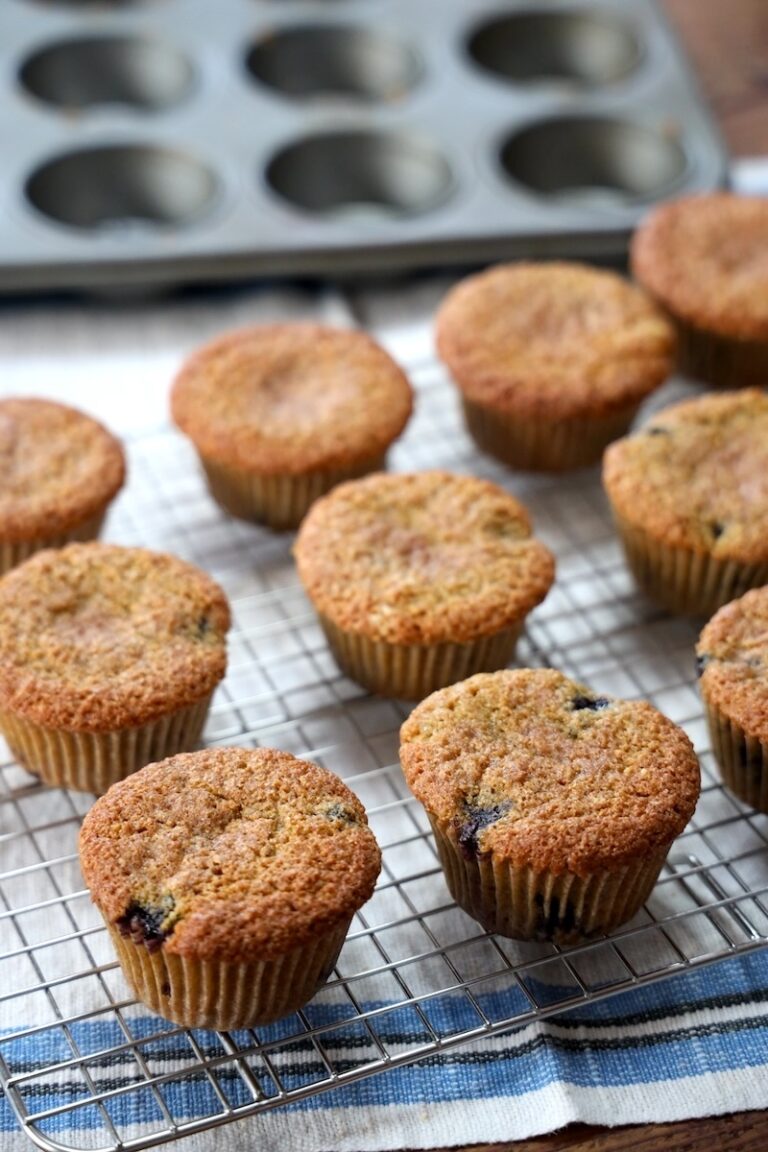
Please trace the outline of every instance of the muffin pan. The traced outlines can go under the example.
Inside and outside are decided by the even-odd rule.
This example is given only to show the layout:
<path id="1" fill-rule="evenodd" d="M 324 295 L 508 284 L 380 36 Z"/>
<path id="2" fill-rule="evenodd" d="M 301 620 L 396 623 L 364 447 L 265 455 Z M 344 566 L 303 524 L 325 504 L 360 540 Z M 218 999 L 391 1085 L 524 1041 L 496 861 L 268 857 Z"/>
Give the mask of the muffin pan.
<path id="1" fill-rule="evenodd" d="M 68 287 L 162 284 L 271 274 L 342 273 L 475 261 L 523 255 L 616 258 L 624 254 L 628 234 L 650 204 L 665 197 L 712 188 L 724 182 L 725 154 L 673 37 L 651 0 L 542 0 L 512 3 L 441 0 L 438 21 L 433 0 L 223 0 L 214 7 L 206 0 L 112 0 L 47 3 L 43 0 L 8 0 L 0 19 L 0 123 L 7 143 L 0 185 L 0 289 L 18 291 Z"/>

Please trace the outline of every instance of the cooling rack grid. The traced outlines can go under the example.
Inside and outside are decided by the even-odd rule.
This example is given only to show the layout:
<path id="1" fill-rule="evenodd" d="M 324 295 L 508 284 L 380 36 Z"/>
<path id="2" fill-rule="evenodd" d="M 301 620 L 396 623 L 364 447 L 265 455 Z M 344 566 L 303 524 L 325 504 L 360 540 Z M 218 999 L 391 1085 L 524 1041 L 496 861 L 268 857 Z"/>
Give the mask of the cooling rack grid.
<path id="1" fill-rule="evenodd" d="M 760 947 L 768 940 L 768 819 L 741 805 L 720 786 L 712 761 L 695 681 L 692 622 L 670 619 L 637 594 L 625 570 L 595 470 L 563 479 L 515 477 L 476 454 L 462 429 L 455 398 L 437 363 L 423 360 L 407 365 L 418 392 L 417 415 L 392 460 L 397 469 L 441 466 L 484 475 L 510 486 L 532 509 L 537 532 L 558 555 L 558 583 L 532 616 L 518 653 L 519 664 L 552 665 L 614 695 L 648 698 L 689 732 L 702 759 L 703 791 L 694 819 L 678 841 L 644 911 L 612 937 L 568 948 L 518 943 L 489 935 L 452 903 L 442 880 L 425 816 L 408 792 L 397 762 L 397 733 L 408 706 L 370 697 L 338 672 L 294 573 L 290 539 L 225 518 L 207 496 L 189 446 L 166 427 L 130 440 L 130 482 L 109 520 L 109 539 L 169 550 L 203 566 L 222 582 L 234 605 L 228 676 L 216 696 L 206 733 L 207 743 L 278 747 L 311 758 L 340 774 L 365 802 L 385 860 L 373 899 L 356 917 L 334 974 L 306 1009 L 262 1030 L 222 1034 L 185 1031 L 150 1015 L 130 997 L 78 872 L 75 835 L 91 798 L 44 787 L 3 753 L 0 769 L 0 1074 L 11 1105 L 31 1139 L 42 1148 L 140 1149 L 325 1092 L 564 1010 Z"/>

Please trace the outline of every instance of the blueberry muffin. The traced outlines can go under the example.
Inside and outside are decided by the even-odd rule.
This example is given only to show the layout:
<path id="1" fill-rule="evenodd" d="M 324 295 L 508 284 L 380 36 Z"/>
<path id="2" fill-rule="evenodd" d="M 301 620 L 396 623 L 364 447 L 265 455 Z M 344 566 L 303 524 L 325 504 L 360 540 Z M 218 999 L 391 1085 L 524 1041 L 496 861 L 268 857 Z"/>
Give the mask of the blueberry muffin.
<path id="1" fill-rule="evenodd" d="M 474 672 L 504 667 L 511 659 L 526 616 L 546 595 L 554 579 L 554 560 L 547 548 L 531 536 L 531 522 L 523 506 L 499 486 L 471 477 L 434 471 L 412 474 L 376 475 L 342 485 L 315 504 L 301 527 L 295 548 L 298 571 L 341 669 L 365 687 L 381 695 L 415 699 Z"/>
<path id="2" fill-rule="evenodd" d="M 685 733 L 646 702 L 628 702 L 597 695 L 555 670 L 520 670 L 481 674 L 437 692 L 418 705 L 401 729 L 401 763 L 409 786 L 428 814 L 448 886 L 458 904 L 490 931 L 525 940 L 550 940 L 565 944 L 610 931 L 633 917 L 651 892 L 670 847 L 692 816 L 699 793 L 699 766 L 691 744 Z"/>
<path id="3" fill-rule="evenodd" d="M 480 448 L 514 468 L 553 471 L 577 468 L 598 462 L 607 443 L 626 432 L 641 402 L 668 377 L 674 360 L 674 330 L 644 292 L 612 272 L 566 263 L 501 265 L 461 281 L 447 296 L 437 315 L 437 348 L 460 390 L 468 429 Z"/>
<path id="4" fill-rule="evenodd" d="M 150 761 L 194 747 L 198 744 L 212 694 L 226 670 L 226 635 L 230 622 L 229 606 L 222 590 L 202 571 L 169 555 L 93 542 L 40 552 L 0 579 L 0 727 L 17 759 L 49 784 L 98 793 Z"/>
<path id="5" fill-rule="evenodd" d="M 709 395 L 670 406 L 655 415 L 641 431 L 610 446 L 604 459 L 604 483 L 629 565 L 640 587 L 671 612 L 706 616 L 748 589 L 768 583 L 768 396 L 757 389 Z"/>
<path id="6" fill-rule="evenodd" d="M 106 923 L 125 976 L 135 995 L 154 1011 L 183 1026 L 228 1029 L 257 1027 L 305 1005 L 331 973 L 355 912 L 370 898 L 380 869 L 380 853 L 359 801 L 341 780 L 326 770 L 277 750 L 221 748 L 172 757 L 114 785 L 86 816 L 79 839 L 83 876 Z"/>
<path id="7" fill-rule="evenodd" d="M 258 326 L 222 336 L 193 354 L 179 372 L 170 395 L 173 420 L 195 445 L 213 497 L 230 514 L 277 528 L 296 528 L 313 501 L 341 481 L 383 468 L 390 444 L 400 435 L 412 411 L 412 391 L 404 374 L 386 352 L 364 333 L 303 323 Z"/>
<path id="8" fill-rule="evenodd" d="M 761 812 L 768 813 L 768 587 L 761 587 L 722 607 L 703 629 L 697 648 L 701 693 L 705 706 L 713 750 L 725 783 L 736 796 Z"/>
<path id="9" fill-rule="evenodd" d="M 720 388 L 764 385 L 768 379 L 768 199 L 719 192 L 676 200 L 656 206 L 631 241 L 631 267 L 635 277 L 672 318 L 678 331 L 678 366 L 687 375 Z"/>
<path id="10" fill-rule="evenodd" d="M 76 409 L 51 401 L 33 398 L 9 398 L 0 400 L 0 575 L 41 549 L 60 546 L 71 541 L 97 538 L 109 504 L 125 482 L 125 457 L 119 441 L 99 423 Z"/>

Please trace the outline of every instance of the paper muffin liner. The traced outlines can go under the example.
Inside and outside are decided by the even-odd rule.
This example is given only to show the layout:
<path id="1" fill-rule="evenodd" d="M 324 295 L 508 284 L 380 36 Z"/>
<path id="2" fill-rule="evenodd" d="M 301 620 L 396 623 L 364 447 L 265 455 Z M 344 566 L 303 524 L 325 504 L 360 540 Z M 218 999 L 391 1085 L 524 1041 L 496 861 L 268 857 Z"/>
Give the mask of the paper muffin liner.
<path id="1" fill-rule="evenodd" d="M 95 515 L 83 521 L 65 533 L 30 540 L 10 541 L 0 541 L 0 576 L 23 562 L 38 551 L 49 548 L 60 548 L 70 543 L 87 541 L 97 539 L 106 515 L 106 507 Z"/>
<path id="2" fill-rule="evenodd" d="M 275 959 L 234 962 L 194 959 L 169 953 L 162 947 L 150 952 L 145 945 L 123 936 L 113 925 L 107 925 L 126 981 L 137 998 L 159 1015 L 185 1027 L 230 1030 L 264 1025 L 297 1010 L 309 1002 L 330 975 L 343 945 L 351 921 L 351 917 L 313 941 Z"/>
<path id="3" fill-rule="evenodd" d="M 470 860 L 462 854 L 451 826 L 442 825 L 428 813 L 447 886 L 456 903 L 487 930 L 510 938 L 571 944 L 593 936 L 610 932 L 633 917 L 651 893 L 665 860 L 669 847 L 613 871 L 600 871 L 584 878 L 569 872 L 558 874 L 529 867 L 517 868 L 488 852 Z"/>
<path id="4" fill-rule="evenodd" d="M 343 630 L 325 616 L 320 615 L 320 621 L 336 661 L 344 673 L 370 691 L 383 696 L 418 701 L 436 690 L 464 679 L 478 672 L 490 672 L 506 667 L 513 658 L 517 642 L 523 627 L 522 619 L 499 633 L 467 643 L 440 643 L 432 645 L 401 645 L 373 639 Z"/>
<path id="5" fill-rule="evenodd" d="M 379 454 L 347 468 L 315 471 L 293 475 L 261 475 L 231 468 L 201 456 L 201 461 L 211 494 L 221 507 L 235 517 L 264 524 L 274 529 L 292 529 L 298 526 L 314 501 L 342 482 L 384 469 L 387 454 Z"/>
<path id="6" fill-rule="evenodd" d="M 201 700 L 150 723 L 109 733 L 78 732 L 50 729 L 7 711 L 0 711 L 0 726 L 11 750 L 21 764 L 49 785 L 102 795 L 114 783 L 149 763 L 161 760 L 180 752 L 193 750 L 199 743 L 213 693 Z"/>
<path id="7" fill-rule="evenodd" d="M 748 735 L 742 727 L 728 718 L 705 698 L 704 703 L 713 752 L 724 783 L 735 796 L 758 811 L 768 814 L 768 744 Z"/>
<path id="8" fill-rule="evenodd" d="M 710 616 L 720 607 L 752 588 L 768 584 L 768 562 L 742 564 L 732 560 L 721 560 L 709 554 L 671 546 L 652 538 L 648 533 L 615 514 L 615 523 L 623 544 L 627 562 L 639 586 L 649 595 L 669 611 L 674 613 Z"/>
<path id="9" fill-rule="evenodd" d="M 522 420 L 514 415 L 496 411 L 462 398 L 466 426 L 479 448 L 514 468 L 537 471 L 564 471 L 593 465 L 599 462 L 606 446 L 626 433 L 639 407 L 634 404 L 606 417 L 589 417 L 565 420 Z"/>
<path id="10" fill-rule="evenodd" d="M 764 387 L 768 378 L 768 341 L 754 341 L 729 339 L 694 327 L 675 318 L 678 337 L 678 368 L 684 375 L 718 388 L 729 389 L 757 386 Z"/>

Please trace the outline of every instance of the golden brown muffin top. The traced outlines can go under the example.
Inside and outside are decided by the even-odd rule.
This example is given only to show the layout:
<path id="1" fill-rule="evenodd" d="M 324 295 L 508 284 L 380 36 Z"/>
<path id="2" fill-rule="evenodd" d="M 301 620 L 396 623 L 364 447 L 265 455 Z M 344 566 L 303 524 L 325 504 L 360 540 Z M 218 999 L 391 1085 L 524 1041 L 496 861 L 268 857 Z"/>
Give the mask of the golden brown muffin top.
<path id="1" fill-rule="evenodd" d="M 10 542 L 50 538 L 66 532 L 99 513 L 121 488 L 125 478 L 125 458 L 120 442 L 97 421 L 75 409 L 62 404 L 35 398 L 10 398 L 0 400 L 0 538 Z"/>
<path id="2" fill-rule="evenodd" d="M 703 629 L 697 648 L 698 661 L 701 672 L 701 692 L 706 702 L 742 728 L 747 735 L 768 744 L 768 586 L 751 591 L 721 608 Z"/>
<path id="3" fill-rule="evenodd" d="M 85 817 L 80 836 L 80 863 L 93 899 L 109 922 L 147 948 L 195 959 L 241 961 L 276 958 L 341 925 L 371 897 L 380 868 L 380 853 L 360 802 L 340 779 L 325 769 L 277 750 L 224 748 L 179 755 L 146 767 L 110 788 Z"/>
<path id="4" fill-rule="evenodd" d="M 554 670 L 523 670 L 479 674 L 433 694 L 416 707 L 401 729 L 401 762 L 409 787 L 431 815 L 455 837 L 459 849 L 469 857 L 491 853 L 515 866 L 584 876 L 617 868 L 660 851 L 682 831 L 694 812 L 701 780 L 697 758 L 686 734 L 647 702 L 629 702 L 598 695 Z"/>
<path id="5" fill-rule="evenodd" d="M 294 550 L 299 574 L 317 611 L 346 631 L 397 644 L 427 644 L 470 641 L 502 630 L 518 621 L 545 597 L 554 579 L 554 559 L 546 547 L 533 538 L 526 508 L 501 488 L 484 480 L 438 471 L 409 474 L 378 474 L 343 484 L 315 503 L 301 526 Z"/>
<path id="6" fill-rule="evenodd" d="M 200 570 L 170 555 L 94 542 L 41 551 L 0 579 L 0 707 L 45 727 L 75 731 L 108 732 L 148 722 L 204 698 L 223 677 L 226 667 L 226 635 L 230 622 L 229 606 L 222 589 Z"/>
<path id="7" fill-rule="evenodd" d="M 468 400 L 520 416 L 557 419 L 606 415 L 639 402 L 661 384 L 672 370 L 675 342 L 673 329 L 645 293 L 614 273 L 577 264 L 562 263 L 536 264 L 505 264 L 461 281 L 448 295 L 437 313 L 437 350 Z"/>
<path id="8" fill-rule="evenodd" d="M 412 391 L 403 372 L 383 349 L 361 331 L 335 329 L 308 323 L 264 325 L 230 333 L 204 346 L 188 359 L 175 380 L 170 398 L 173 420 L 194 443 L 202 457 L 254 473 L 303 473 L 310 470 L 339 468 L 382 454 L 404 428 L 412 409 Z"/>
<path id="9" fill-rule="evenodd" d="M 764 340 L 768 338 L 768 200 L 720 192 L 686 198 L 656 206 L 635 234 L 631 246 L 631 265 L 634 276 L 670 313 L 691 325 L 726 338 L 741 340 Z"/>
<path id="10" fill-rule="evenodd" d="M 755 388 L 724 394 L 708 394 L 669 407 L 655 414 L 645 428 L 610 445 L 604 457 L 604 485 L 615 509 L 621 517 L 668 545 L 743 563 L 764 560 L 768 554 L 768 395 Z"/>

